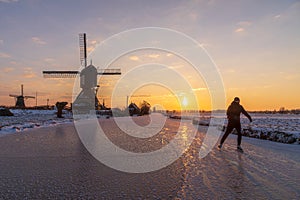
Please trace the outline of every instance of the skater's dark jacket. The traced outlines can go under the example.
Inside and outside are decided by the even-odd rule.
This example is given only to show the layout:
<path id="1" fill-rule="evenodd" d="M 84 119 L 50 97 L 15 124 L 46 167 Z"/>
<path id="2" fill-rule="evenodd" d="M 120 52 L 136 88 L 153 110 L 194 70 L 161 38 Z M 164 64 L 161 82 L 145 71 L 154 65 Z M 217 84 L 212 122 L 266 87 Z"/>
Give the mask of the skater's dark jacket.
<path id="1" fill-rule="evenodd" d="M 240 122 L 240 114 L 243 113 L 250 121 L 251 122 L 252 122 L 252 118 L 251 117 L 243 107 L 242 105 L 241 105 L 237 102 L 233 101 L 229 107 L 228 106 L 227 113 L 227 117 L 229 121 L 236 122 Z"/>

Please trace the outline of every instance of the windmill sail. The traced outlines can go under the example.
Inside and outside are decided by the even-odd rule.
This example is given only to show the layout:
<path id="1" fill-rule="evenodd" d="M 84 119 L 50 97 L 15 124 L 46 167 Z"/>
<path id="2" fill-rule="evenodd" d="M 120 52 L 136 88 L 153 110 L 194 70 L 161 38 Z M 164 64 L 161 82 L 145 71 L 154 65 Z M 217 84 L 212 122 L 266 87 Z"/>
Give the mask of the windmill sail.
<path id="1" fill-rule="evenodd" d="M 10 97 L 17 97 L 21 95 L 15 95 L 9 94 Z"/>
<path id="2" fill-rule="evenodd" d="M 43 74 L 44 78 L 76 78 L 77 75 L 81 73 L 78 71 L 43 71 Z M 121 69 L 98 69 L 97 71 L 97 75 L 121 75 Z"/>
<path id="3" fill-rule="evenodd" d="M 77 74 L 81 73 L 78 71 L 43 71 L 43 74 L 44 78 L 74 78 L 78 75 Z"/>
<path id="4" fill-rule="evenodd" d="M 33 96 L 24 96 L 25 99 L 30 98 L 35 99 L 35 97 Z"/>
<path id="5" fill-rule="evenodd" d="M 86 40 L 86 33 L 80 33 L 79 36 L 80 53 L 80 57 L 81 65 L 85 67 L 87 66 L 87 55 Z"/>

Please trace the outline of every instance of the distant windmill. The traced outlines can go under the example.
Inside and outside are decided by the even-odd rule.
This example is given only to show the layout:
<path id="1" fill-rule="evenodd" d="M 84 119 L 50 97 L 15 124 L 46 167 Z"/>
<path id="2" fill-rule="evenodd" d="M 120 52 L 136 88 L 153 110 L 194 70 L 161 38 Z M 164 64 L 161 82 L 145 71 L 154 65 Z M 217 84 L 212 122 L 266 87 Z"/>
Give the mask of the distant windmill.
<path id="1" fill-rule="evenodd" d="M 79 34 L 80 54 L 80 60 L 84 67 L 84 69 L 80 71 L 43 71 L 44 78 L 75 78 L 79 73 L 80 77 L 80 83 L 81 91 L 73 103 L 74 105 L 90 108 L 94 106 L 97 110 L 99 107 L 99 101 L 97 97 L 97 93 L 100 85 L 97 85 L 97 75 L 121 75 L 121 69 L 98 69 L 91 64 L 87 67 L 87 57 L 86 38 L 86 34 L 84 33 Z M 90 105 L 93 104 L 95 105 Z"/>
<path id="2" fill-rule="evenodd" d="M 34 98 L 36 97 L 32 96 L 24 96 L 24 94 L 23 83 L 21 86 L 21 94 L 19 95 L 13 95 L 11 94 L 8 96 L 16 98 L 15 99 L 15 107 L 20 108 L 25 108 L 25 100 L 29 98 L 35 99 Z"/>

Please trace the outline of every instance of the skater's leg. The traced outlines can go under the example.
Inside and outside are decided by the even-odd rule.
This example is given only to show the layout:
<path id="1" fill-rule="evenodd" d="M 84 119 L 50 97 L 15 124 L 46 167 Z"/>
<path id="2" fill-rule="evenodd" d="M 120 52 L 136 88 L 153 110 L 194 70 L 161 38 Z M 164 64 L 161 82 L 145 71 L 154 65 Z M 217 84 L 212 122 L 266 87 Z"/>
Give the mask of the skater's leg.
<path id="1" fill-rule="evenodd" d="M 233 126 L 230 124 L 229 123 L 224 134 L 221 140 L 220 144 L 222 147 L 222 145 L 228 136 L 232 131 L 233 130 Z"/>
<path id="2" fill-rule="evenodd" d="M 237 142 L 238 148 L 241 144 L 242 139 L 241 128 L 241 124 L 239 124 L 241 123 L 237 124 L 236 128 L 238 135 Z"/>

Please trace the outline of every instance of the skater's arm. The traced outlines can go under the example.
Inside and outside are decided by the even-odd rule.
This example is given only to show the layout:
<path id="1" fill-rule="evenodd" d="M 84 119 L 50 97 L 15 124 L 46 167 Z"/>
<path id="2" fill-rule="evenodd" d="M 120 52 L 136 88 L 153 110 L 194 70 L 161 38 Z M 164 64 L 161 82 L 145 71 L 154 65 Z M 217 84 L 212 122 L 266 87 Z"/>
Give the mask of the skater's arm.
<path id="1" fill-rule="evenodd" d="M 248 118 L 250 122 L 252 122 L 252 118 L 251 117 L 245 109 L 241 106 L 242 108 L 242 113 Z"/>

